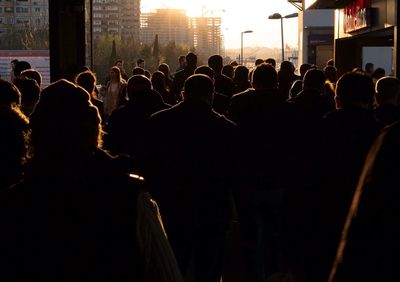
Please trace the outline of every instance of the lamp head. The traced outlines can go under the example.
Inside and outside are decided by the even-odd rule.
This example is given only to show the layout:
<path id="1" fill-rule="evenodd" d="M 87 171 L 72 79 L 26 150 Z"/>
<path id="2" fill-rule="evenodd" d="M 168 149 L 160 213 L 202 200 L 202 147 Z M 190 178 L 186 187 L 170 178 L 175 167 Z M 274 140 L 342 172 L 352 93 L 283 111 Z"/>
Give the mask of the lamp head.
<path id="1" fill-rule="evenodd" d="M 281 19 L 282 17 L 282 15 L 278 13 L 275 13 L 271 15 L 267 18 L 270 19 Z"/>
<path id="2" fill-rule="evenodd" d="M 294 13 L 290 14 L 283 17 L 287 19 L 288 18 L 293 18 L 298 17 L 298 13 Z"/>
<path id="3" fill-rule="evenodd" d="M 243 33 L 252 33 L 254 31 L 250 30 L 246 30 L 246 31 L 241 32 Z"/>

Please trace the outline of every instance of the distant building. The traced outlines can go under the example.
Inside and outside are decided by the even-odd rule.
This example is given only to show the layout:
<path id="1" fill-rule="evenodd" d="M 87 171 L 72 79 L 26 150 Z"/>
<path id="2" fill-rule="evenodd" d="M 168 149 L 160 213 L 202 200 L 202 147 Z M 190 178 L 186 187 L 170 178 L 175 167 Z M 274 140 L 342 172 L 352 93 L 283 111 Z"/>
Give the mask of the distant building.
<path id="1" fill-rule="evenodd" d="M 133 39 L 139 43 L 140 17 L 140 0 L 92 0 L 93 2 L 92 10 L 93 20 L 93 36 L 97 37 L 103 34 L 114 34 L 119 36 L 124 39 Z"/>
<path id="2" fill-rule="evenodd" d="M 145 13 L 141 15 L 141 23 L 140 38 L 142 43 L 149 44 L 154 43 L 155 35 L 158 34 L 159 44 L 164 45 L 172 41 L 173 41 L 177 44 L 181 44 L 193 47 L 193 31 L 190 24 L 190 18 L 186 14 L 184 10 L 174 9 L 158 9 L 149 13 Z"/>
<path id="3" fill-rule="evenodd" d="M 12 1 L 8 0 L 9 1 L 0 1 L 0 35 L 10 32 L 15 29 L 21 29 L 29 27 L 33 27 L 37 28 L 44 27 L 48 27 L 49 16 L 48 9 L 48 0 L 16 0 Z"/>
<path id="4" fill-rule="evenodd" d="M 207 61 L 208 57 L 212 55 L 217 54 L 221 55 L 223 47 L 222 45 L 221 26 L 221 17 L 196 17 L 191 19 L 191 25 L 193 30 L 194 36 L 194 46 L 200 61 Z"/>

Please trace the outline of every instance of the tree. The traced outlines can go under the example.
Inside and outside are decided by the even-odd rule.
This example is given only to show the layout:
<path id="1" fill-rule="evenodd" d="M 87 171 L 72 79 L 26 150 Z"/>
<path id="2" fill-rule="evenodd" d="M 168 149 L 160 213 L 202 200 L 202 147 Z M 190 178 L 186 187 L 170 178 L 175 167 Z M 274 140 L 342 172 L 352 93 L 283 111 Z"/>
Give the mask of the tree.
<path id="1" fill-rule="evenodd" d="M 156 66 L 158 67 L 158 66 L 160 62 L 160 54 L 158 38 L 158 33 L 157 35 L 156 33 L 155 38 L 153 45 L 153 59 Z"/>

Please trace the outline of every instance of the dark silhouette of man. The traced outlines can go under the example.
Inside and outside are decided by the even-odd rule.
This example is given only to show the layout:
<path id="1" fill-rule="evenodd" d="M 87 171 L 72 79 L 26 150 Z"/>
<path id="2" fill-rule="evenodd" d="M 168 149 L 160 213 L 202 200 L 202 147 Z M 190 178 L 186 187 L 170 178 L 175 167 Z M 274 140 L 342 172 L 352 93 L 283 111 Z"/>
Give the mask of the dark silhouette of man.
<path id="1" fill-rule="evenodd" d="M 152 195 L 156 198 L 159 204 L 168 236 L 185 280 L 201 282 L 220 282 L 224 243 L 230 217 L 230 193 L 236 184 L 232 149 L 230 145 L 234 143 L 235 124 L 213 111 L 211 107 L 214 93 L 213 83 L 209 77 L 201 74 L 196 74 L 189 77 L 184 84 L 183 101 L 169 109 L 161 111 L 151 116 L 150 121 L 150 133 L 148 141 L 146 175 Z"/>
<path id="2" fill-rule="evenodd" d="M 190 75 L 194 74 L 194 72 L 197 67 L 197 55 L 192 52 L 189 52 L 186 56 L 186 63 L 185 68 L 175 73 L 170 92 L 175 95 L 178 101 L 182 101 L 181 92 L 185 81 Z"/>

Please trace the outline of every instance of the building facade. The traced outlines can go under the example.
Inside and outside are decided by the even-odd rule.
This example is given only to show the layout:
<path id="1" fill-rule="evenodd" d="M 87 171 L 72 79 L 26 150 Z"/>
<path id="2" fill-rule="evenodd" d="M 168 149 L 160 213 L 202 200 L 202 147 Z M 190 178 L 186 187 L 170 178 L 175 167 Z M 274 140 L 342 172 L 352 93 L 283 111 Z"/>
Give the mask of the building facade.
<path id="1" fill-rule="evenodd" d="M 101 35 L 110 34 L 119 36 L 123 39 L 132 39 L 139 42 L 140 18 L 140 0 L 93 0 L 92 5 L 92 15 L 93 35 L 95 38 Z"/>
<path id="2" fill-rule="evenodd" d="M 145 13 L 141 15 L 141 26 L 140 35 L 141 43 L 148 44 L 153 44 L 155 37 L 158 33 L 158 40 L 160 45 L 165 45 L 172 41 L 178 44 L 186 45 L 192 48 L 193 44 L 193 31 L 191 25 L 190 18 L 186 14 L 184 10 L 174 9 L 158 9 L 149 13 Z"/>
<path id="3" fill-rule="evenodd" d="M 221 17 L 195 17 L 191 19 L 191 25 L 193 30 L 194 38 L 193 36 L 194 41 L 193 43 L 200 61 L 206 62 L 209 56 L 217 54 L 221 55 L 223 47 L 222 45 L 221 22 Z"/>
<path id="4" fill-rule="evenodd" d="M 49 20 L 48 0 L 0 0 L 0 35 L 10 32 L 15 29 L 34 28 L 47 28 Z"/>

